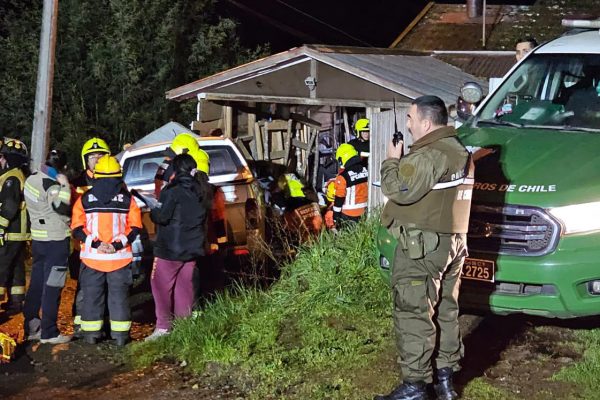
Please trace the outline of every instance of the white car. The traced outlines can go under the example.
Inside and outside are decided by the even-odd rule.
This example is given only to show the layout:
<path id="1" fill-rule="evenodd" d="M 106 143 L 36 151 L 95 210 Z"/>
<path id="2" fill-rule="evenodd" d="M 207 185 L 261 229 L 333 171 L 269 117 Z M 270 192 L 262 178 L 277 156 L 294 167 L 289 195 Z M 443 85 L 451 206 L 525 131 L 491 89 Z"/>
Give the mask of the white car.
<path id="1" fill-rule="evenodd" d="M 225 200 L 226 239 L 218 242 L 220 251 L 235 255 L 244 255 L 249 253 L 258 240 L 264 239 L 265 226 L 264 209 L 260 194 L 260 190 L 250 169 L 241 152 L 230 139 L 215 137 L 199 137 L 198 142 L 201 148 L 209 155 L 210 165 L 209 182 L 222 190 Z M 125 151 L 120 158 L 120 162 L 123 168 L 123 178 L 129 189 L 135 189 L 147 196 L 154 197 L 154 178 L 159 165 L 163 162 L 165 149 L 170 146 L 170 141 L 151 144 Z M 154 226 L 150 220 L 148 213 L 144 213 L 144 225 L 151 239 L 155 233 Z"/>

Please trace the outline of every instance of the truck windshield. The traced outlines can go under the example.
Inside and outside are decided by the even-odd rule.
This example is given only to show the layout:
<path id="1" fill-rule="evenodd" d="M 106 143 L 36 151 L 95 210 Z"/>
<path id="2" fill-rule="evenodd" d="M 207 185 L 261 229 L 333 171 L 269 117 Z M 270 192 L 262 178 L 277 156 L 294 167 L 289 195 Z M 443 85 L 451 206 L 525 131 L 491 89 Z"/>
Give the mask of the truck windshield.
<path id="1" fill-rule="evenodd" d="M 477 120 L 478 123 L 488 122 L 527 127 L 554 129 L 596 131 L 600 132 L 600 54 L 533 54 L 518 67 L 492 96 L 482 109 Z"/>

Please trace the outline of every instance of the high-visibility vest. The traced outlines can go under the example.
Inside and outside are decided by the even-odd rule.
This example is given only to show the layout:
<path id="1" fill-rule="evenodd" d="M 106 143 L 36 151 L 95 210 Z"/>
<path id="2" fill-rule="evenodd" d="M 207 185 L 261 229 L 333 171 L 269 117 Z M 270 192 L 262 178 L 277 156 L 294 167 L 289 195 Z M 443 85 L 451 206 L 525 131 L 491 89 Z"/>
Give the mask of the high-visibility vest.
<path id="1" fill-rule="evenodd" d="M 336 178 L 335 183 L 335 196 L 333 208 L 334 213 L 341 213 L 351 217 L 360 217 L 366 210 L 368 203 L 368 170 L 362 165 L 357 157 L 358 162 L 353 163 L 347 162 L 346 167 Z"/>
<path id="2" fill-rule="evenodd" d="M 96 187 L 93 187 L 78 199 L 73 208 L 71 229 L 82 227 L 87 236 L 86 242 L 81 245 L 80 258 L 85 265 L 93 269 L 104 272 L 110 272 L 124 267 L 131 263 L 133 255 L 131 245 L 128 241 L 127 236 L 131 231 L 133 227 L 142 227 L 140 210 L 130 193 L 124 189 L 120 190 L 108 204 L 101 204 L 95 195 Z M 102 253 L 91 245 L 96 240 L 107 243 L 119 241 L 123 244 L 123 248 L 112 254 Z"/>
<path id="3" fill-rule="evenodd" d="M 13 168 L 6 172 L 0 176 L 0 191 L 4 186 L 4 185 L 9 178 L 14 177 L 18 179 L 20 194 L 21 192 L 19 207 L 19 213 L 17 218 L 11 221 L 9 221 L 0 216 L 0 226 L 5 230 L 5 240 L 12 241 L 26 241 L 31 239 L 31 236 L 29 232 L 29 222 L 25 202 L 23 196 L 23 192 L 25 177 L 20 168 Z"/>

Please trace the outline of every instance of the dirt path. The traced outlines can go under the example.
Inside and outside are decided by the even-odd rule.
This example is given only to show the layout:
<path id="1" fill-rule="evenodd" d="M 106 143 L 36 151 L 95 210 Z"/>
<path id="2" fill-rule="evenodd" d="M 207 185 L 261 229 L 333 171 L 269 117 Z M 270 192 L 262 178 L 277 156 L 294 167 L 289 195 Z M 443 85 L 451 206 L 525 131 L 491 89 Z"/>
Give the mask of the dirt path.
<path id="1" fill-rule="evenodd" d="M 207 399 L 244 399 L 244 394 L 225 382 L 216 387 L 209 384 L 210 376 L 192 375 L 180 364 L 164 362 L 142 370 L 134 370 L 124 362 L 123 350 L 108 341 L 92 346 L 76 341 L 63 345 L 52 346 L 28 343 L 22 343 L 22 316 L 16 316 L 4 322 L 0 313 L 0 330 L 18 336 L 21 343 L 12 363 L 0 365 L 0 398 L 5 399 L 79 399 L 87 397 L 91 399 Z M 578 388 L 568 383 L 549 380 L 560 369 L 577 361 L 581 356 L 574 344 L 574 331 L 598 326 L 598 320 L 559 321 L 520 316 L 507 317 L 463 315 L 460 319 L 466 350 L 462 371 L 457 382 L 459 389 L 476 378 L 503 391 L 515 399 L 569 399 L 580 398 Z M 149 293 L 141 291 L 132 297 L 133 317 L 132 340 L 141 340 L 152 331 L 153 310 Z M 65 289 L 59 319 L 60 331 L 72 333 L 70 304 L 75 291 L 75 284 L 71 280 Z M 383 361 L 387 368 L 396 368 L 393 350 Z M 364 380 L 372 382 L 377 380 L 377 370 L 364 371 Z"/>

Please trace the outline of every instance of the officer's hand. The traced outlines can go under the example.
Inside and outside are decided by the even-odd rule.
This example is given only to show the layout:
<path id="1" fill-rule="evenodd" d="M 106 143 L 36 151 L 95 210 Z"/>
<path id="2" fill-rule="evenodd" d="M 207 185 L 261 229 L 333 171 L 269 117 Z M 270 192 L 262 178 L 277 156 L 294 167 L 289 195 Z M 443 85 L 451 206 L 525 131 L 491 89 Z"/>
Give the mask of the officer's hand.
<path id="1" fill-rule="evenodd" d="M 68 178 L 63 174 L 58 174 L 56 177 L 56 181 L 62 186 L 68 186 L 69 184 Z"/>
<path id="2" fill-rule="evenodd" d="M 395 158 L 397 159 L 401 157 L 403 153 L 403 141 L 399 141 L 396 146 L 394 146 L 393 141 L 390 141 L 387 148 L 387 158 Z"/>
<path id="3" fill-rule="evenodd" d="M 3 246 L 5 243 L 5 232 L 2 230 L 0 230 L 0 246 Z"/>

